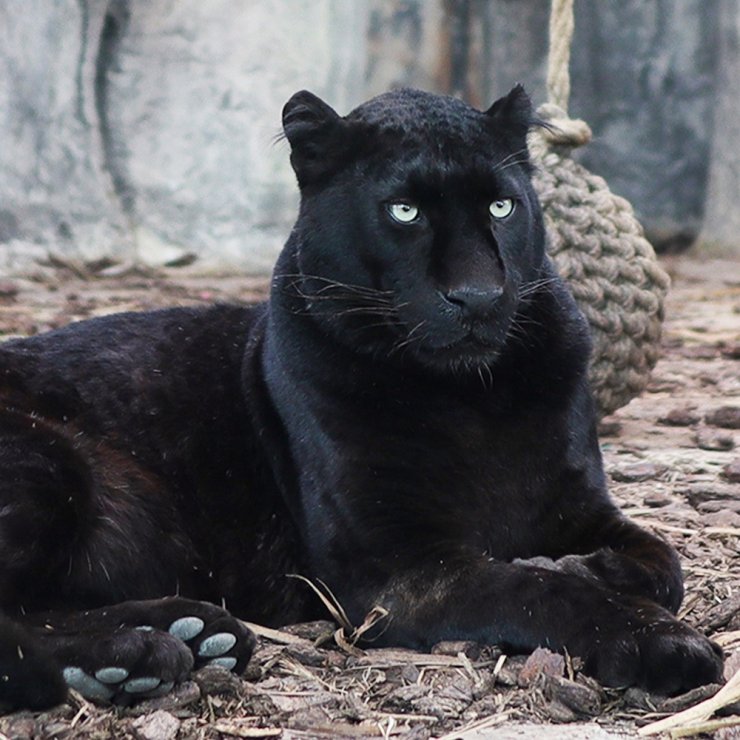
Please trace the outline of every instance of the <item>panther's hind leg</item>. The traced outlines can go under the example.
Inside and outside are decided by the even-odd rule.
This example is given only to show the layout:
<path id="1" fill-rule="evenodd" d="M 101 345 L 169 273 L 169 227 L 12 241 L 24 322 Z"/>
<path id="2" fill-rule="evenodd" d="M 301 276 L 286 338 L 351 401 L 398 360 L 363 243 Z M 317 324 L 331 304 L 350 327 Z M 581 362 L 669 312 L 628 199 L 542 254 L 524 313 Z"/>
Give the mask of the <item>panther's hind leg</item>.
<path id="1" fill-rule="evenodd" d="M 63 437 L 57 434 L 35 416 L 3 409 L 0 413 L 0 607 L 12 614 L 49 606 L 62 600 L 68 592 L 67 583 L 68 564 L 76 548 L 84 543 L 85 527 L 91 516 L 90 485 L 89 474 L 83 461 Z"/>
<path id="2" fill-rule="evenodd" d="M 83 507 L 79 494 L 84 488 L 84 473 L 54 435 L 49 435 L 37 419 L 4 409 L 0 413 L 0 607 L 5 611 L 21 616 L 26 612 L 58 598 L 61 588 L 55 578 L 75 538 Z M 32 632 L 8 616 L 0 615 L 0 712 L 23 708 L 41 709 L 63 702 L 67 692 L 60 666 Z"/>
<path id="3" fill-rule="evenodd" d="M 181 519 L 173 489 L 162 477 L 139 461 L 135 452 L 125 452 L 99 436 L 87 434 L 70 423 L 60 424 L 31 413 L 5 409 L 0 406 L 0 607 L 10 614 L 50 609 L 91 608 L 132 599 L 154 598 L 175 593 L 195 578 L 197 557 Z"/>
<path id="4" fill-rule="evenodd" d="M 193 548 L 184 533 L 167 487 L 154 475 L 99 440 L 87 443 L 69 430 L 29 414 L 0 410 L 0 607 L 23 625 L 24 635 L 51 667 L 55 663 L 69 685 L 91 699 L 127 702 L 137 697 L 162 693 L 187 676 L 192 668 L 212 662 L 239 672 L 246 666 L 255 640 L 249 631 L 226 611 L 211 604 L 177 598 L 154 598 L 176 593 L 181 582 L 192 569 Z M 18 699 L 31 707 L 30 674 L 17 671 L 11 675 Z"/>
<path id="5" fill-rule="evenodd" d="M 35 637 L 20 625 L 0 615 L 0 713 L 23 708 L 35 710 L 44 709 L 60 703 L 66 698 L 67 688 L 63 679 L 61 668 Z"/>

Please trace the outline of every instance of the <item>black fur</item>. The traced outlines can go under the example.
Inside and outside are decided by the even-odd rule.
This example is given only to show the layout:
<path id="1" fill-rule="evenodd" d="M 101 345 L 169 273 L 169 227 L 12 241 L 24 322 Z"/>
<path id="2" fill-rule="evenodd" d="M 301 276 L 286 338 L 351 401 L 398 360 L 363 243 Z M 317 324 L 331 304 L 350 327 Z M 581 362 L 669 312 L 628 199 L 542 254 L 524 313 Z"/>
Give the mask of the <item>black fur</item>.
<path id="1" fill-rule="evenodd" d="M 291 573 L 325 581 L 356 624 L 377 604 L 390 613 L 376 633 L 377 642 L 425 647 L 446 638 L 472 639 L 526 651 L 542 644 L 584 658 L 587 670 L 609 685 L 639 684 L 667 694 L 720 678 L 720 649 L 673 617 L 682 599 L 681 573 L 674 550 L 621 516 L 606 491 L 586 373 L 589 345 L 587 326 L 546 257 L 543 219 L 531 185 L 525 136 L 534 119 L 526 94 L 517 88 L 484 113 L 452 99 L 409 90 L 382 95 L 342 118 L 310 92 L 297 93 L 284 107 L 284 128 L 302 195 L 299 219 L 276 266 L 270 302 L 256 307 L 183 308 L 94 319 L 34 338 L 6 342 L 0 349 L 0 604 L 7 617 L 0 641 L 0 700 L 8 706 L 38 706 L 60 700 L 59 671 L 91 697 L 123 701 L 148 690 L 163 691 L 213 654 L 200 648 L 210 635 L 235 646 L 216 654 L 243 668 L 253 639 L 227 612 L 189 599 L 223 603 L 234 615 L 273 625 L 318 616 L 317 600 Z M 45 695 L 31 676 L 36 670 L 54 676 Z M 194 621 L 204 628 L 192 639 L 180 630 Z M 34 662 L 28 671 L 19 668 L 17 647 Z"/>

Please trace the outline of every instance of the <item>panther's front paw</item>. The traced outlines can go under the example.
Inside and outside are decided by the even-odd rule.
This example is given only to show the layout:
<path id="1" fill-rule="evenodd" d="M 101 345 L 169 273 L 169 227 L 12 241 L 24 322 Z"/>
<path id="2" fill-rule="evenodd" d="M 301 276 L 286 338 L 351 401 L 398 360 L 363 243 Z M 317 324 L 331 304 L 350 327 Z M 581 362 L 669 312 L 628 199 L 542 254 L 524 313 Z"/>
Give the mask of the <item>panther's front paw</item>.
<path id="1" fill-rule="evenodd" d="M 87 629 L 73 637 L 57 643 L 55 653 L 63 668 L 66 684 L 91 700 L 129 703 L 135 699 L 162 695 L 187 677 L 192 669 L 212 664 L 240 673 L 245 669 L 255 645 L 255 638 L 245 626 L 223 609 L 212 604 L 174 597 L 147 601 L 132 601 L 85 613 L 82 623 Z"/>
<path id="2" fill-rule="evenodd" d="M 641 626 L 632 631 L 623 631 L 601 640 L 597 646 L 588 651 L 585 669 L 608 686 L 621 686 L 638 685 L 653 693 L 664 695 L 673 695 L 682 693 L 698 686 L 721 681 L 723 665 L 723 655 L 720 647 L 686 625 L 676 620 L 665 620 Z"/>

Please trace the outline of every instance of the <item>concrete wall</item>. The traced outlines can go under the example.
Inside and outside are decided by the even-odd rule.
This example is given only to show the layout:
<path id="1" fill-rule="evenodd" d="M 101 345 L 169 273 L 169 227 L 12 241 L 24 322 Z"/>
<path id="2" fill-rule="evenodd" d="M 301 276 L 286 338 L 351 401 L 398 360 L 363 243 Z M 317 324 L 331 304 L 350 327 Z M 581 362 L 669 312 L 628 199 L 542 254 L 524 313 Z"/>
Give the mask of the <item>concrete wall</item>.
<path id="1" fill-rule="evenodd" d="M 267 271 L 293 223 L 296 192 L 284 142 L 275 143 L 283 103 L 297 88 L 310 88 L 343 113 L 364 99 L 394 85 L 411 85 L 462 96 L 483 107 L 518 81 L 523 81 L 537 101 L 544 101 L 549 3 L 544 0 L 58 0 L 5 0 L 0 11 L 0 274 L 31 272 L 40 265 L 70 262 L 94 269 L 138 263 L 188 265 L 200 271 Z M 576 33 L 573 45 L 571 114 L 587 119 L 596 133 L 594 142 L 578 156 L 632 202 L 658 247 L 672 248 L 690 243 L 702 229 L 716 242 L 732 240 L 736 231 L 718 230 L 729 207 L 736 214 L 738 135 L 738 35 L 739 0 L 576 1 Z"/>

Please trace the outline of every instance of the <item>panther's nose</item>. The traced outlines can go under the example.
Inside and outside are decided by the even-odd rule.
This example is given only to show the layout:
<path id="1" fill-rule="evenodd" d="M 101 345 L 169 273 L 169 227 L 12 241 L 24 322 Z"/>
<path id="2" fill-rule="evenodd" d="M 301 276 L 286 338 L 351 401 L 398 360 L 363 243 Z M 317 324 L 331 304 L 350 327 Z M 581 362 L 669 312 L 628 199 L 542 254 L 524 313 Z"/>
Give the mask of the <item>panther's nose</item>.
<path id="1" fill-rule="evenodd" d="M 466 319 L 479 319 L 484 318 L 491 314 L 494 309 L 496 303 L 503 293 L 503 287 L 482 288 L 470 286 L 464 286 L 445 291 L 443 295 L 446 301 L 458 307 Z"/>

